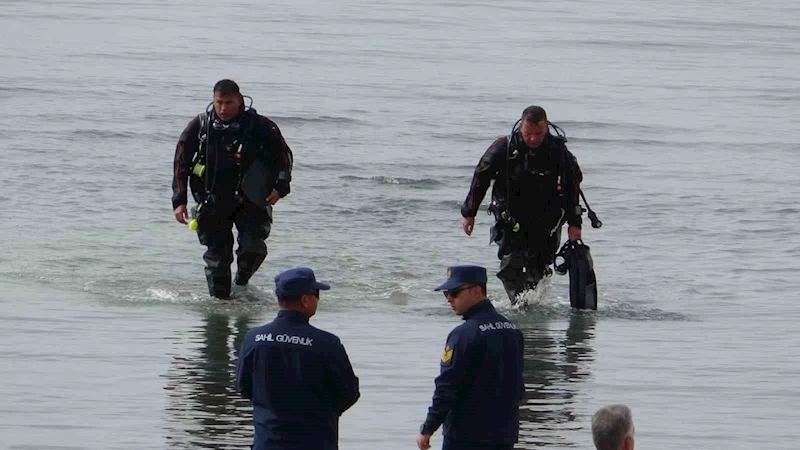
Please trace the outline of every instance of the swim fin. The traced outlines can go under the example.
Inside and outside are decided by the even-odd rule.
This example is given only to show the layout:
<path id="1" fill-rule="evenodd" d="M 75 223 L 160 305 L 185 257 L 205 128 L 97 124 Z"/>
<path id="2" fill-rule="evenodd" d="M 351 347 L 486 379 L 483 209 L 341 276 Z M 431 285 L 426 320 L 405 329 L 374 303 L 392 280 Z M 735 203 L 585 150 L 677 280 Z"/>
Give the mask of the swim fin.
<path id="1" fill-rule="evenodd" d="M 569 271 L 569 281 L 570 303 L 572 307 L 579 309 L 586 309 L 597 310 L 597 286 L 596 277 L 593 267 L 593 261 L 590 252 L 590 247 L 584 244 L 582 240 L 576 241 L 567 241 L 562 247 L 558 255 L 564 258 L 564 263 L 556 266 L 556 271 L 562 273 L 565 271 Z"/>

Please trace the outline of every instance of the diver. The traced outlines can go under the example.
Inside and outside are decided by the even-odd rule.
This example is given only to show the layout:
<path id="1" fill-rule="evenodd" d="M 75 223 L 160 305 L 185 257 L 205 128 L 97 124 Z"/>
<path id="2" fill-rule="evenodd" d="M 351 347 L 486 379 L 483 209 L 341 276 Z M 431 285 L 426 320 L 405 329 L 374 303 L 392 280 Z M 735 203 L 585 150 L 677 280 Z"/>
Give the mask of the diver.
<path id="1" fill-rule="evenodd" d="M 282 198 L 289 194 L 293 161 L 293 155 L 276 124 L 252 108 L 252 98 L 248 108 L 238 86 L 233 80 L 218 81 L 213 89 L 213 102 L 200 114 L 191 120 L 181 135 L 175 151 L 172 201 L 176 220 L 197 231 L 200 243 L 208 248 L 203 257 L 206 264 L 205 272 L 210 296 L 222 299 L 230 298 L 231 291 L 231 265 L 233 261 L 233 239 L 232 228 L 235 223 L 238 233 L 237 272 L 233 281 L 236 285 L 245 286 L 267 256 L 266 240 L 270 233 L 272 220 L 272 207 Z M 187 181 L 197 206 L 192 208 L 191 222 L 187 208 Z"/>
<path id="2" fill-rule="evenodd" d="M 496 217 L 491 232 L 491 240 L 499 245 L 500 271 L 496 274 L 502 282 L 509 298 L 514 304 L 521 292 L 534 288 L 543 277 L 553 273 L 550 268 L 559 246 L 563 224 L 568 224 L 568 237 L 570 241 L 579 241 L 582 237 L 582 208 L 580 204 L 580 186 L 583 176 L 576 158 L 566 147 L 566 138 L 562 130 L 548 120 L 545 110 L 538 106 L 528 106 L 514 126 L 510 135 L 496 139 L 481 158 L 475 170 L 469 192 L 461 208 L 464 232 L 469 236 L 473 231 L 476 215 L 490 184 L 494 180 L 489 211 Z M 551 125 L 556 134 L 550 134 Z"/>

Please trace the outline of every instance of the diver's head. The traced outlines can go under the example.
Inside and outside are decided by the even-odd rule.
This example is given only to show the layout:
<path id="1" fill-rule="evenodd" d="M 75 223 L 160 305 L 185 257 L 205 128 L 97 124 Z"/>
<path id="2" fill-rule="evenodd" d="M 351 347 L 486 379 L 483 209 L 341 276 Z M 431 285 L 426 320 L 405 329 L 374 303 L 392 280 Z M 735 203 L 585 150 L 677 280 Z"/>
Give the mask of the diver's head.
<path id="1" fill-rule="evenodd" d="M 520 126 L 520 136 L 525 144 L 532 149 L 539 147 L 548 133 L 549 129 L 549 124 L 545 110 L 538 106 L 529 106 L 523 111 Z"/>
<path id="2" fill-rule="evenodd" d="M 243 98 L 240 92 L 239 87 L 234 81 L 228 79 L 224 79 L 215 84 L 213 92 L 213 105 L 217 117 L 224 122 L 228 122 L 236 118 L 243 109 L 244 103 Z"/>

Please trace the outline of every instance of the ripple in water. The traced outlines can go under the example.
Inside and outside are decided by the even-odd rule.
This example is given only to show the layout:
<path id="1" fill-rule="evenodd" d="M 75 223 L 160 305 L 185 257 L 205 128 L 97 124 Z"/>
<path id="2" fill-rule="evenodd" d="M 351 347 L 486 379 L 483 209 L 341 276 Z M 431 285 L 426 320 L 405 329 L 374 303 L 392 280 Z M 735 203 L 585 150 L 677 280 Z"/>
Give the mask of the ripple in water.
<path id="1" fill-rule="evenodd" d="M 568 432 L 580 432 L 583 427 L 583 421 L 579 419 L 576 409 L 582 382 L 590 376 L 595 351 L 592 346 L 597 318 L 594 314 L 576 313 L 571 314 L 566 329 L 556 329 L 540 323 L 523 323 L 521 327 L 525 337 L 525 360 L 524 377 L 526 389 L 526 401 L 520 412 L 520 445 L 572 447 L 583 445 L 568 441 Z"/>
<path id="2" fill-rule="evenodd" d="M 395 185 L 415 187 L 424 188 L 437 186 L 442 184 L 439 180 L 428 178 L 418 179 L 398 177 L 376 176 L 367 178 L 358 176 L 347 175 L 339 178 L 346 181 L 373 181 L 381 185 Z"/>
<path id="3" fill-rule="evenodd" d="M 187 332 L 185 336 L 178 336 L 190 342 L 191 347 L 185 354 L 173 356 L 166 378 L 165 389 L 168 401 L 166 409 L 166 438 L 171 448 L 184 449 L 206 448 L 225 449 L 247 448 L 252 439 L 251 415 L 252 411 L 249 400 L 242 398 L 235 388 L 235 366 L 239 348 L 246 333 L 254 324 L 252 316 L 246 313 L 231 315 L 219 313 L 210 313 L 205 316 L 203 325 Z"/>
<path id="4" fill-rule="evenodd" d="M 518 303 L 512 305 L 504 294 L 490 294 L 493 304 L 499 309 L 504 309 L 510 311 L 515 315 L 536 318 L 561 319 L 570 318 L 577 313 L 597 316 L 597 318 L 645 321 L 687 321 L 692 320 L 689 316 L 679 313 L 666 311 L 656 308 L 650 308 L 626 302 L 599 292 L 598 311 L 579 311 L 570 307 L 569 296 L 552 296 L 552 277 L 547 277 L 533 290 L 525 291 L 518 296 Z"/>

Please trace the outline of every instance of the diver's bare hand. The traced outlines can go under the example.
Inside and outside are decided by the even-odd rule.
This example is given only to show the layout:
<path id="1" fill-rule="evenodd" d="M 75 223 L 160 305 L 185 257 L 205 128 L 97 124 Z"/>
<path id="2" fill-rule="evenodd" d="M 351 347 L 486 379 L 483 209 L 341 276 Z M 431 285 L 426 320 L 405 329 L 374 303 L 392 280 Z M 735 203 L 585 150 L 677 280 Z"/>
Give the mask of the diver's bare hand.
<path id="1" fill-rule="evenodd" d="M 278 191 L 277 190 L 273 190 L 270 195 L 266 198 L 266 201 L 271 205 L 275 205 L 280 199 L 280 195 Z"/>
<path id="2" fill-rule="evenodd" d="M 416 440 L 417 445 L 420 450 L 427 450 L 431 448 L 430 441 L 431 435 L 426 435 L 421 433 L 417 435 Z"/>
<path id="3" fill-rule="evenodd" d="M 175 217 L 178 222 L 183 224 L 187 224 L 188 216 L 187 209 L 186 205 L 180 205 L 174 209 L 174 213 Z"/>
<path id="4" fill-rule="evenodd" d="M 577 227 L 578 226 L 569 225 L 568 228 L 568 234 L 569 240 L 574 241 L 581 240 L 582 238 L 581 232 L 581 228 Z"/>
<path id="5" fill-rule="evenodd" d="M 475 221 L 475 217 L 466 217 L 462 219 L 462 227 L 464 231 L 467 236 L 471 236 L 472 233 L 474 228 Z"/>

